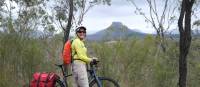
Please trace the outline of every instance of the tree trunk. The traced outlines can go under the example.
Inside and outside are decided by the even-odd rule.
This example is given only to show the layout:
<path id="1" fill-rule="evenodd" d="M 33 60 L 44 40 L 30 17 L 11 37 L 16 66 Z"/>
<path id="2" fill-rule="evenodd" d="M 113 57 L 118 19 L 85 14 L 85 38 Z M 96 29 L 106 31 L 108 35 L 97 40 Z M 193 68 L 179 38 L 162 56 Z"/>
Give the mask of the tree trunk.
<path id="1" fill-rule="evenodd" d="M 70 31 L 72 24 L 73 10 L 73 0 L 69 0 L 69 5 L 70 7 L 69 12 L 67 25 L 65 30 L 64 28 L 64 45 L 67 40 L 68 40 Z"/>
<path id="2" fill-rule="evenodd" d="M 194 0 L 183 0 L 182 3 L 181 8 L 181 12 L 179 17 L 178 24 L 180 35 L 179 48 L 180 52 L 179 59 L 179 84 L 178 82 L 179 87 L 185 87 L 187 86 L 186 81 L 187 83 L 187 56 L 189 52 L 191 41 L 191 17 L 192 7 L 194 3 Z M 183 23 L 184 21 L 185 23 Z M 184 26 L 182 25 L 184 24 Z"/>

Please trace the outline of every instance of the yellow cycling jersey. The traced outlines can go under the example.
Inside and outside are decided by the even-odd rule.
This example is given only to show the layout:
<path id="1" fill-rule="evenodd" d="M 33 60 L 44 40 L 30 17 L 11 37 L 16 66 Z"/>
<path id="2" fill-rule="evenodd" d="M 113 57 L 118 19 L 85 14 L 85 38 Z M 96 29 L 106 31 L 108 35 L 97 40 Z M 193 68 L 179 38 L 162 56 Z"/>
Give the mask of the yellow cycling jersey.
<path id="1" fill-rule="evenodd" d="M 87 56 L 87 48 L 85 46 L 83 41 L 81 41 L 77 36 L 77 38 L 73 40 L 72 44 L 71 48 L 72 46 L 72 51 L 73 59 L 76 60 L 76 59 L 79 60 L 83 61 L 87 63 L 91 62 L 93 60 Z"/>

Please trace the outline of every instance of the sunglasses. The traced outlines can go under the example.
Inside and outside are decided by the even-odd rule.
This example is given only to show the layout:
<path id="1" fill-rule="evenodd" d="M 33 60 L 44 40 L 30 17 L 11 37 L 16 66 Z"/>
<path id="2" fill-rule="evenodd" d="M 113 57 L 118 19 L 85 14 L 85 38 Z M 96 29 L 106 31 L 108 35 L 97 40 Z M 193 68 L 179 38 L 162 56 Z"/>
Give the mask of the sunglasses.
<path id="1" fill-rule="evenodd" d="M 86 31 L 76 31 L 79 33 L 86 33 Z"/>

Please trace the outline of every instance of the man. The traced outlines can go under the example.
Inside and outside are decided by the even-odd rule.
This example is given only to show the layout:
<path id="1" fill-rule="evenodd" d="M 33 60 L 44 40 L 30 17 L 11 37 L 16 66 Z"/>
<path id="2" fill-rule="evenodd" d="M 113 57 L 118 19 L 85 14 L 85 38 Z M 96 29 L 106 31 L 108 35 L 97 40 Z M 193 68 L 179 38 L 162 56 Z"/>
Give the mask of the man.
<path id="1" fill-rule="evenodd" d="M 79 27 L 75 30 L 76 34 L 76 38 L 73 40 L 72 45 L 72 55 L 73 57 L 72 70 L 76 85 L 75 83 L 75 86 L 78 87 L 89 87 L 89 85 L 87 73 L 86 64 L 97 60 L 97 58 L 89 58 L 87 55 L 87 48 L 86 48 L 84 43 L 86 36 L 86 28 L 82 26 L 80 27 Z"/>

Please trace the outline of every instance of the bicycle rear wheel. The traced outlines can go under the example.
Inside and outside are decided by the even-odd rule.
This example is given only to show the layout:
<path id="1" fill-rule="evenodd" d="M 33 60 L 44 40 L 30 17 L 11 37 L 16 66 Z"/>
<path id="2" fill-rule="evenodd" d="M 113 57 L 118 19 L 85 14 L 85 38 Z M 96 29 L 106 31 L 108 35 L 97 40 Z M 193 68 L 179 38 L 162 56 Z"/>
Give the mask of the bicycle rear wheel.
<path id="1" fill-rule="evenodd" d="M 104 77 L 98 77 L 102 86 L 103 87 L 120 87 L 118 83 L 112 79 Z M 90 82 L 89 86 L 92 87 L 98 87 L 96 80 L 94 80 Z"/>
<path id="2" fill-rule="evenodd" d="M 56 82 L 55 87 L 65 87 L 61 80 L 57 79 L 56 78 Z"/>

